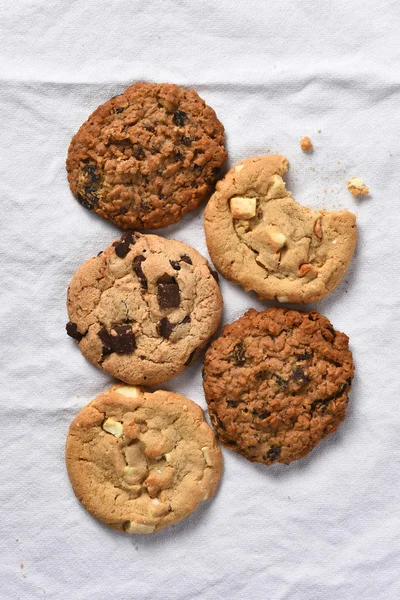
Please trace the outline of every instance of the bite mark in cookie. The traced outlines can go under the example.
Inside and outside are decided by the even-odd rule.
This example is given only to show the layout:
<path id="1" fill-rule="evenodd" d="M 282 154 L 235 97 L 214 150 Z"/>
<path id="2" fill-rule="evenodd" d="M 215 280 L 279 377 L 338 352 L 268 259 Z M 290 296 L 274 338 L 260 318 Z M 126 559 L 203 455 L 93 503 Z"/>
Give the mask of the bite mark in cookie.
<path id="1" fill-rule="evenodd" d="M 356 244 L 355 216 L 348 211 L 330 212 L 322 210 L 314 211 L 295 202 L 287 190 L 282 177 L 288 168 L 287 159 L 279 156 L 266 156 L 247 159 L 229 171 L 223 180 L 218 182 L 216 191 L 207 205 L 205 213 L 205 226 L 207 245 L 214 264 L 225 277 L 240 284 L 247 291 L 253 290 L 263 299 L 276 299 L 280 301 L 296 303 L 311 303 L 323 298 L 337 286 L 349 266 Z"/>

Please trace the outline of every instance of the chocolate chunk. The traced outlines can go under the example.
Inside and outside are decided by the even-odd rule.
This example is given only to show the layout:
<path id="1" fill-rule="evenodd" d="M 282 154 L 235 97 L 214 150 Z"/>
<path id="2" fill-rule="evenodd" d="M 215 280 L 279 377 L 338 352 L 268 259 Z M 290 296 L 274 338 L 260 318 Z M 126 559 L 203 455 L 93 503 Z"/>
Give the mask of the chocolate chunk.
<path id="1" fill-rule="evenodd" d="M 104 328 L 105 329 L 100 330 L 98 334 L 99 337 L 102 343 L 103 348 L 102 351 L 103 356 L 107 355 L 113 352 L 112 346 L 112 342 L 111 337 L 108 331 Z"/>
<path id="2" fill-rule="evenodd" d="M 129 354 L 133 352 L 136 348 L 136 342 L 134 334 L 133 334 L 131 325 L 113 325 L 109 333 L 106 329 L 102 329 L 98 334 L 103 344 L 103 355 L 115 352 L 120 355 Z"/>
<path id="3" fill-rule="evenodd" d="M 226 430 L 226 428 L 224 424 L 218 416 L 215 416 L 215 419 L 220 429 L 225 430 Z M 213 416 L 209 415 L 211 416 L 211 420 L 214 421 Z M 236 445 L 236 444 L 234 441 L 233 443 Z M 215 425 L 214 427 L 216 428 Z"/>
<path id="4" fill-rule="evenodd" d="M 219 275 L 217 271 L 210 269 L 210 272 L 212 276 L 215 280 L 218 284 L 219 282 Z"/>
<path id="5" fill-rule="evenodd" d="M 83 207 L 89 210 L 93 210 L 97 205 L 99 200 L 98 199 L 97 195 L 93 195 L 93 194 L 89 195 L 85 194 L 85 197 L 82 193 L 78 193 L 76 197 L 77 197 L 77 199 Z"/>
<path id="6" fill-rule="evenodd" d="M 230 359 L 234 361 L 236 365 L 241 366 L 244 364 L 246 359 L 245 354 L 245 349 L 243 343 L 244 342 L 240 342 L 235 345 L 235 346 L 231 355 L 230 354 Z"/>
<path id="7" fill-rule="evenodd" d="M 80 191 L 77 195 L 78 201 L 86 208 L 90 210 L 94 209 L 97 205 L 99 201 L 98 195 L 98 191 L 101 181 L 101 175 L 97 165 L 89 163 L 82 169 L 82 173 L 84 176 L 84 182 Z"/>
<path id="8" fill-rule="evenodd" d="M 194 171 L 198 171 L 201 170 L 201 166 L 196 163 L 194 163 L 192 167 L 193 172 Z"/>
<path id="9" fill-rule="evenodd" d="M 226 402 L 228 407 L 232 408 L 236 408 L 238 406 L 238 402 L 236 401 L 227 400 Z"/>
<path id="10" fill-rule="evenodd" d="M 181 139 L 182 144 L 188 146 L 192 143 L 193 139 L 190 138 L 185 136 L 182 136 Z"/>
<path id="11" fill-rule="evenodd" d="M 194 350 L 189 356 L 185 363 L 184 362 L 184 366 L 189 366 L 191 364 L 195 354 L 196 350 Z"/>
<path id="12" fill-rule="evenodd" d="M 267 453 L 263 458 L 271 462 L 275 461 L 280 455 L 281 451 L 281 448 L 276 446 L 271 446 Z"/>
<path id="13" fill-rule="evenodd" d="M 175 284 L 176 282 L 175 278 L 165 273 L 161 276 L 160 276 L 157 282 L 159 284 Z"/>
<path id="14" fill-rule="evenodd" d="M 238 445 L 236 441 L 228 439 L 224 440 L 224 442 L 225 444 L 230 446 L 235 447 Z"/>
<path id="15" fill-rule="evenodd" d="M 288 381 L 281 378 L 279 375 L 275 374 L 274 376 L 276 381 L 279 386 L 285 389 L 288 387 Z"/>
<path id="16" fill-rule="evenodd" d="M 158 323 L 157 328 L 157 333 L 162 337 L 166 339 L 168 339 L 176 325 L 172 323 L 165 317 Z"/>
<path id="17" fill-rule="evenodd" d="M 326 341 L 331 342 L 335 339 L 336 335 L 336 333 L 332 326 L 328 326 L 328 327 L 321 329 L 321 332 L 322 336 Z"/>
<path id="18" fill-rule="evenodd" d="M 132 152 L 134 157 L 138 160 L 142 160 L 145 156 L 145 154 L 144 149 L 142 145 L 138 143 L 136 143 L 132 145 Z"/>
<path id="19" fill-rule="evenodd" d="M 269 417 L 271 413 L 267 411 L 262 411 L 258 413 L 257 412 L 257 416 L 261 419 L 263 420 L 268 418 Z"/>
<path id="20" fill-rule="evenodd" d="M 190 257 L 187 255 L 182 255 L 180 260 L 187 263 L 188 264 L 192 265 L 192 261 Z"/>
<path id="21" fill-rule="evenodd" d="M 315 410 L 316 408 L 320 408 L 323 406 L 327 407 L 330 402 L 339 399 L 343 395 L 350 386 L 352 379 L 348 378 L 344 384 L 340 388 L 336 393 L 323 399 L 317 399 L 312 402 L 311 406 L 311 410 Z"/>
<path id="22" fill-rule="evenodd" d="M 172 323 L 166 317 L 161 320 L 157 326 L 157 332 L 162 338 L 168 339 L 173 331 L 178 325 L 185 324 L 189 323 L 191 319 L 190 315 L 186 315 L 183 320 L 179 323 Z"/>
<path id="23" fill-rule="evenodd" d="M 305 374 L 301 368 L 297 367 L 292 371 L 292 377 L 295 382 L 303 385 L 309 382 L 310 380 Z"/>
<path id="24" fill-rule="evenodd" d="M 307 352 L 301 353 L 296 355 L 297 360 L 306 360 L 313 357 L 313 352 L 309 352 L 305 351 Z"/>
<path id="25" fill-rule="evenodd" d="M 182 255 L 179 261 L 170 261 L 171 266 L 176 270 L 178 270 L 178 272 L 181 268 L 180 262 L 182 261 L 187 263 L 188 264 L 192 265 L 192 261 L 190 257 L 186 255 Z"/>
<path id="26" fill-rule="evenodd" d="M 148 289 L 148 286 L 147 279 L 144 273 L 143 274 L 141 263 L 145 261 L 146 257 L 142 255 L 139 255 L 133 259 L 133 269 L 140 282 L 142 288 L 146 290 Z"/>
<path id="27" fill-rule="evenodd" d="M 166 274 L 165 274 L 159 278 L 157 284 L 157 298 L 160 309 L 164 309 L 178 307 L 180 303 L 180 296 L 179 287 L 174 278 Z"/>
<path id="28" fill-rule="evenodd" d="M 112 341 L 113 350 L 118 354 L 128 354 L 134 351 L 136 347 L 136 342 L 134 334 L 133 334 L 131 325 L 116 325 L 112 327 L 110 332 Z"/>
<path id="29" fill-rule="evenodd" d="M 182 161 L 183 157 L 182 153 L 178 151 L 179 152 L 176 152 L 175 156 L 176 160 L 180 161 L 181 159 Z"/>
<path id="30" fill-rule="evenodd" d="M 101 177 L 100 176 L 100 172 L 97 166 L 93 164 L 88 164 L 88 165 L 84 167 L 83 172 L 87 175 L 91 185 L 92 185 L 100 181 Z"/>
<path id="31" fill-rule="evenodd" d="M 187 115 L 184 111 L 178 110 L 174 112 L 173 119 L 174 123 L 179 126 L 183 126 L 187 117 Z"/>
<path id="32" fill-rule="evenodd" d="M 116 253 L 118 257 L 123 258 L 127 255 L 130 249 L 130 245 L 134 245 L 136 241 L 133 232 L 129 231 L 122 235 L 121 239 L 113 244 Z"/>
<path id="33" fill-rule="evenodd" d="M 264 381 L 269 379 L 270 375 L 269 371 L 267 370 L 261 370 L 255 374 L 255 379 L 258 381 Z"/>
<path id="34" fill-rule="evenodd" d="M 84 334 L 80 333 L 76 324 L 70 321 L 66 324 L 66 328 L 67 334 L 71 337 L 75 339 L 79 342 L 84 336 Z"/>
<path id="35" fill-rule="evenodd" d="M 119 107 L 115 109 L 115 113 L 119 114 L 123 112 L 125 109 L 123 107 Z"/>

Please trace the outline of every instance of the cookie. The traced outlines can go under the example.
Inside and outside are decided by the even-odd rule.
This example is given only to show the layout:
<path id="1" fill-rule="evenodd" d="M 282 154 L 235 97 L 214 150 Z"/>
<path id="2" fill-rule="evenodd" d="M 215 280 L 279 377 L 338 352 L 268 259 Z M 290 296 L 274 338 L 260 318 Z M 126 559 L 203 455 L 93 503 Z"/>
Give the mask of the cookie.
<path id="1" fill-rule="evenodd" d="M 326 436 L 335 431 L 345 417 L 348 398 L 354 371 L 354 366 L 346 335 L 334 330 L 327 318 L 316 312 L 301 312 L 278 307 L 259 312 L 252 309 L 235 322 L 223 328 L 222 336 L 213 342 L 206 354 L 204 366 L 203 383 L 211 421 L 223 444 L 253 462 L 259 462 L 269 465 L 278 462 L 287 464 L 306 455 Z"/>
<path id="2" fill-rule="evenodd" d="M 217 190 L 208 203 L 205 213 L 205 228 L 208 249 L 214 265 L 226 278 L 240 284 L 247 291 L 255 291 L 261 299 L 276 299 L 281 302 L 310 303 L 322 299 L 338 285 L 347 270 L 355 249 L 356 241 L 355 215 L 347 211 L 330 212 L 323 210 L 314 211 L 296 203 L 286 189 L 282 177 L 289 167 L 285 156 L 261 156 L 244 160 L 229 171 L 225 178 L 217 184 Z"/>
<path id="3" fill-rule="evenodd" d="M 97 108 L 72 139 L 68 152 L 67 165 L 68 178 L 72 193 L 84 207 L 95 212 L 124 229 L 157 229 L 177 222 L 189 211 L 199 206 L 212 192 L 219 170 L 227 155 L 224 146 L 224 129 L 213 110 L 192 90 L 186 90 L 176 85 L 140 82 L 131 86 L 120 95 L 111 99 Z"/>
<path id="4" fill-rule="evenodd" d="M 84 356 L 95 365 L 111 375 L 127 383 L 153 385 L 164 381 L 183 371 L 192 364 L 217 328 L 221 318 L 222 298 L 217 281 L 206 260 L 196 250 L 181 242 L 167 239 L 154 235 L 126 232 L 122 237 L 97 256 L 84 263 L 75 274 L 68 289 L 67 306 L 70 321 L 67 325 L 67 333 L 76 340 Z"/>
<path id="5" fill-rule="evenodd" d="M 147 534 L 164 528 L 190 515 L 202 501 L 213 496 L 221 476 L 222 466 L 221 452 L 211 428 L 206 424 L 202 409 L 195 403 L 176 393 L 159 390 L 153 393 L 136 387 L 115 385 L 83 408 L 71 424 L 66 445 L 66 461 L 69 477 L 76 496 L 84 506 L 94 517 L 112 528 L 130 533 Z"/>

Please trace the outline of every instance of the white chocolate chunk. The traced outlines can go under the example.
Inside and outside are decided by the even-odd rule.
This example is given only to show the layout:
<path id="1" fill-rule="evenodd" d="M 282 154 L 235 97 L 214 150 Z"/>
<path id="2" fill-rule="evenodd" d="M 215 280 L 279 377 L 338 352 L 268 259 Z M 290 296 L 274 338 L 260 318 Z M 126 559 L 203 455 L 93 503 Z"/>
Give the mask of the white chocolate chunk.
<path id="1" fill-rule="evenodd" d="M 272 179 L 272 183 L 269 188 L 268 191 L 268 197 L 271 198 L 275 198 L 289 195 L 289 194 L 286 190 L 285 183 L 282 178 L 282 177 L 278 175 L 274 175 L 271 179 Z"/>
<path id="2" fill-rule="evenodd" d="M 135 467 L 131 466 L 125 466 L 123 470 L 125 475 L 131 476 L 136 474 L 137 473 L 137 469 Z"/>
<path id="3" fill-rule="evenodd" d="M 233 219 L 237 219 L 242 220 L 249 219 L 255 216 L 256 212 L 256 198 L 240 197 L 233 197 L 230 201 L 230 206 Z"/>
<path id="4" fill-rule="evenodd" d="M 212 462 L 208 447 L 205 447 L 201 448 L 204 458 L 205 461 L 207 466 L 212 466 Z"/>
<path id="5" fill-rule="evenodd" d="M 236 172 L 240 172 L 243 168 L 245 166 L 241 165 L 237 165 L 236 167 L 235 165 L 235 170 Z"/>
<path id="6" fill-rule="evenodd" d="M 112 418 L 108 418 L 103 424 L 103 429 L 109 433 L 110 433 L 116 437 L 119 438 L 123 435 L 123 426 L 121 422 L 117 421 Z"/>
<path id="7" fill-rule="evenodd" d="M 267 233 L 267 242 L 276 250 L 282 249 L 286 242 L 286 237 L 283 233 L 272 231 L 274 230 L 269 230 Z"/>
<path id="8" fill-rule="evenodd" d="M 145 534 L 151 533 L 155 530 L 155 526 L 153 525 L 148 525 L 132 522 L 134 521 L 128 521 L 125 525 L 125 529 L 128 533 Z"/>
<path id="9" fill-rule="evenodd" d="M 142 392 L 141 392 L 140 388 L 139 388 L 135 386 L 122 386 L 116 389 L 117 393 L 127 397 L 138 398 L 142 396 Z"/>
<path id="10" fill-rule="evenodd" d="M 289 298 L 286 296 L 277 296 L 277 300 L 280 302 L 286 303 L 289 302 Z"/>

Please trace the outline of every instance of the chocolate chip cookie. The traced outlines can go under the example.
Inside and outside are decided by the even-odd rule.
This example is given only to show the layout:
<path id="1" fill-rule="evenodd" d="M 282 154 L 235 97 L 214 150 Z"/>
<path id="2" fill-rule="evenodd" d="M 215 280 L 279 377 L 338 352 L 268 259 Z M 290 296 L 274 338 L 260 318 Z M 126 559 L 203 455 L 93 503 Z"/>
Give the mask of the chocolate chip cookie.
<path id="1" fill-rule="evenodd" d="M 261 156 L 246 159 L 230 170 L 224 179 L 217 184 L 216 191 L 208 203 L 205 212 L 205 227 L 208 249 L 214 265 L 226 278 L 238 283 L 247 291 L 255 291 L 261 299 L 276 299 L 281 302 L 302 303 L 312 303 L 328 295 L 340 282 L 348 267 L 355 249 L 356 241 L 355 215 L 347 211 L 330 212 L 323 210 L 314 211 L 295 202 L 285 187 L 282 177 L 288 168 L 287 158 L 280 156 Z"/>
<path id="2" fill-rule="evenodd" d="M 78 499 L 95 518 L 115 529 L 137 534 L 147 534 L 164 528 L 190 515 L 202 501 L 213 496 L 221 476 L 222 466 L 221 452 L 211 428 L 206 424 L 202 409 L 195 403 L 176 393 L 159 390 L 153 393 L 136 387 L 115 385 L 83 408 L 71 424 L 66 445 L 66 464 L 73 489 Z"/>
<path id="3" fill-rule="evenodd" d="M 84 356 L 95 365 L 117 378 L 128 383 L 153 385 L 164 381 L 181 372 L 191 365 L 216 329 L 220 321 L 222 308 L 222 298 L 217 281 L 206 260 L 196 250 L 181 242 L 156 236 L 130 232 L 126 232 L 119 241 L 115 242 L 103 252 L 83 264 L 73 277 L 68 292 L 67 305 L 70 321 L 67 325 L 67 333 L 76 340 Z"/>
<path id="4" fill-rule="evenodd" d="M 327 318 L 314 311 L 302 312 L 280 308 L 271 308 L 262 312 L 251 309 L 237 321 L 223 328 L 222 336 L 213 342 L 206 354 L 204 368 L 204 388 L 212 423 L 222 443 L 252 461 L 270 465 L 276 462 L 289 463 L 302 457 L 312 450 L 325 436 L 335 431 L 345 417 L 348 398 L 354 371 L 354 366 L 346 335 L 334 330 Z"/>
<path id="5" fill-rule="evenodd" d="M 81 127 L 72 140 L 68 151 L 67 166 L 68 178 L 72 192 L 81 204 L 124 229 L 155 229 L 167 226 L 178 221 L 189 211 L 194 209 L 211 194 L 221 166 L 227 155 L 224 146 L 224 129 L 213 110 L 192 90 L 186 90 L 176 85 L 139 82 L 131 86 L 122 94 L 111 99 L 99 107 Z"/>

